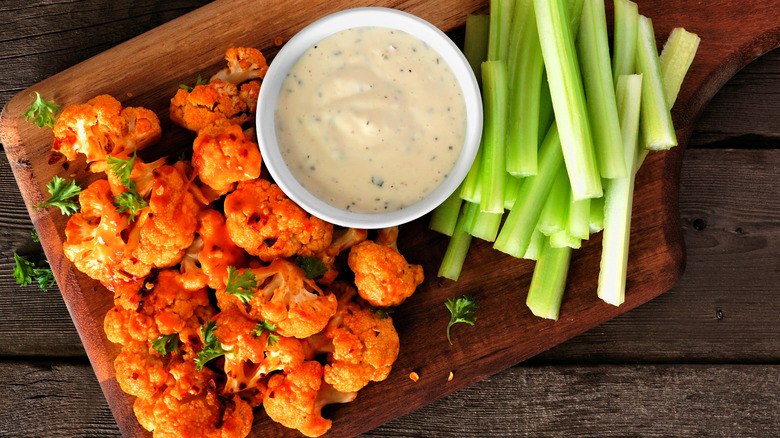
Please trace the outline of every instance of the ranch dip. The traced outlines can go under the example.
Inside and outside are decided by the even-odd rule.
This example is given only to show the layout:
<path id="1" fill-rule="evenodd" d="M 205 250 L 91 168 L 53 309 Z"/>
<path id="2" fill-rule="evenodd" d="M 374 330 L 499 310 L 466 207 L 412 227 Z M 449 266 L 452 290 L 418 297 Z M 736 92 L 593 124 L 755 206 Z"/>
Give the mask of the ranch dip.
<path id="1" fill-rule="evenodd" d="M 385 212 L 402 209 L 422 199 L 441 183 L 453 167 L 460 153 L 466 129 L 466 111 L 461 89 L 448 65 L 424 42 L 402 31 L 379 27 L 360 27 L 343 31 L 323 39 L 302 55 L 283 82 L 275 114 L 275 129 L 283 158 L 296 179 L 313 195 L 335 207 L 361 213 Z"/>

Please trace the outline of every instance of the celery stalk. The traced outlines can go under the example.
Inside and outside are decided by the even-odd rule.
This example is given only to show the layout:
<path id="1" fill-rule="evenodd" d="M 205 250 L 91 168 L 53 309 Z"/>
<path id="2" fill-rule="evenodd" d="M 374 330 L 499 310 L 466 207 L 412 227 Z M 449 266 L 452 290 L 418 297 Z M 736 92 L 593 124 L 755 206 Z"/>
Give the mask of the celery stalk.
<path id="1" fill-rule="evenodd" d="M 505 184 L 504 197 L 504 208 L 507 210 L 511 209 L 517 197 L 517 195 L 524 180 L 525 179 L 508 176 Z"/>
<path id="2" fill-rule="evenodd" d="M 590 231 L 590 217 L 591 199 L 586 199 L 575 201 L 571 198 L 568 213 L 566 229 L 571 236 L 576 238 L 585 240 L 589 239 Z"/>
<path id="3" fill-rule="evenodd" d="M 547 238 L 538 228 L 534 230 L 532 235 L 527 249 L 525 253 L 522 258 L 529 260 L 538 260 L 542 250 L 544 243 L 547 239 Z"/>
<path id="4" fill-rule="evenodd" d="M 602 196 L 601 180 L 597 166 L 578 63 L 564 0 L 534 0 L 534 4 L 543 57 L 548 78 L 555 116 L 563 152 L 574 196 L 576 200 Z"/>
<path id="5" fill-rule="evenodd" d="M 600 175 L 604 178 L 623 178 L 628 175 L 622 157 L 622 144 L 614 91 L 608 40 L 604 0 L 585 0 L 581 18 L 577 48 L 586 96 L 586 102 Z"/>
<path id="6" fill-rule="evenodd" d="M 505 140 L 507 124 L 507 93 L 506 62 L 500 61 L 487 61 L 482 64 L 482 71 L 484 87 L 483 95 L 485 110 L 485 119 L 483 131 L 483 147 L 482 164 L 479 177 L 482 181 L 482 187 L 480 203 L 481 211 L 489 213 L 504 213 L 504 186 L 506 177 L 505 158 Z"/>
<path id="7" fill-rule="evenodd" d="M 594 234 L 599 232 L 603 230 L 604 226 L 604 198 L 603 197 L 599 198 L 595 198 L 591 199 L 591 205 L 589 217 L 589 222 L 590 234 Z"/>
<path id="8" fill-rule="evenodd" d="M 481 86 L 481 63 L 487 59 L 489 27 L 489 15 L 477 15 L 469 14 L 466 19 L 465 30 L 465 35 L 463 52 L 477 79 Z"/>
<path id="9" fill-rule="evenodd" d="M 457 189 L 440 205 L 433 210 L 429 224 L 429 229 L 439 232 L 446 235 L 451 236 L 455 228 L 462 201 L 459 195 L 461 189 Z"/>
<path id="10" fill-rule="evenodd" d="M 542 209 L 536 229 L 545 235 L 548 236 L 566 228 L 568 217 L 571 192 L 565 166 L 560 166 L 555 176 L 552 186 Z"/>
<path id="11" fill-rule="evenodd" d="M 644 78 L 639 75 L 622 75 L 618 80 L 617 91 L 624 148 L 623 160 L 631 170 L 627 178 L 610 180 L 607 184 L 605 192 L 604 227 L 602 242 L 602 252 L 597 292 L 600 299 L 617 307 L 624 302 L 630 233 L 631 215 L 636 167 L 636 155 L 641 102 Z"/>
<path id="12" fill-rule="evenodd" d="M 534 315 L 543 318 L 557 320 L 558 318 L 566 283 L 572 252 L 570 247 L 552 248 L 546 238 L 535 267 L 526 303 Z"/>
<path id="13" fill-rule="evenodd" d="M 472 236 L 491 242 L 495 241 L 500 225 L 503 213 L 489 213 L 477 211 L 471 223 L 469 232 Z"/>
<path id="14" fill-rule="evenodd" d="M 614 0 L 614 8 L 613 79 L 615 86 L 620 75 L 626 75 L 635 73 L 638 24 L 638 8 L 637 4 L 629 0 Z"/>
<path id="15" fill-rule="evenodd" d="M 465 217 L 464 208 L 462 208 L 455 228 L 450 239 L 438 272 L 438 276 L 457 281 L 459 277 L 464 262 L 472 239 L 472 236 L 464 231 L 465 223 Z"/>
<path id="16" fill-rule="evenodd" d="M 700 41 L 698 35 L 689 32 L 682 28 L 675 28 L 671 33 L 661 52 L 659 59 L 667 106 L 671 109 L 676 99 L 685 76 L 696 54 Z"/>
<path id="17" fill-rule="evenodd" d="M 544 66 L 535 15 L 533 9 L 533 0 L 517 0 L 512 33 L 509 71 L 510 96 L 509 101 L 509 121 L 506 142 L 506 171 L 515 176 L 528 176 L 536 174 L 537 164 L 537 154 L 539 143 L 539 131 L 540 107 Z"/>
<path id="18" fill-rule="evenodd" d="M 462 200 L 470 202 L 479 203 L 481 199 L 481 193 L 482 191 L 480 173 L 482 162 L 483 148 L 484 142 L 481 141 L 480 146 L 470 169 L 461 185 L 460 196 Z"/>
<path id="19" fill-rule="evenodd" d="M 462 209 L 464 216 L 464 226 L 463 231 L 471 235 L 472 228 L 475 222 L 475 219 L 479 210 L 479 204 L 466 201 L 463 205 Z"/>
<path id="20" fill-rule="evenodd" d="M 564 230 L 560 231 L 549 236 L 550 246 L 554 248 L 564 248 L 566 247 L 574 249 L 579 249 L 581 246 L 581 239 L 571 235 L 568 230 Z"/>
<path id="21" fill-rule="evenodd" d="M 557 126 L 554 122 L 543 141 L 539 151 L 539 163 L 537 176 L 527 177 L 520 188 L 515 203 L 506 218 L 505 222 L 498 235 L 493 247 L 498 250 L 516 257 L 521 257 L 525 254 L 545 200 L 548 195 L 557 171 L 563 162 L 563 158 Z"/>
<path id="22" fill-rule="evenodd" d="M 487 56 L 487 60 L 492 61 L 502 60 L 507 62 L 510 43 L 510 36 L 515 0 L 490 0 L 489 36 Z"/>
<path id="23" fill-rule="evenodd" d="M 543 75 L 541 90 L 540 89 L 539 120 L 538 132 L 537 139 L 543 139 L 545 135 L 549 130 L 554 120 L 554 113 L 552 105 L 552 100 L 546 74 Z"/>
<path id="24" fill-rule="evenodd" d="M 643 75 L 642 84 L 641 113 L 640 120 L 641 146 L 651 150 L 665 150 L 678 145 L 671 117 L 670 109 L 666 101 L 652 22 L 649 18 L 640 15 L 638 24 L 637 53 L 636 59 L 637 63 L 637 72 Z"/>

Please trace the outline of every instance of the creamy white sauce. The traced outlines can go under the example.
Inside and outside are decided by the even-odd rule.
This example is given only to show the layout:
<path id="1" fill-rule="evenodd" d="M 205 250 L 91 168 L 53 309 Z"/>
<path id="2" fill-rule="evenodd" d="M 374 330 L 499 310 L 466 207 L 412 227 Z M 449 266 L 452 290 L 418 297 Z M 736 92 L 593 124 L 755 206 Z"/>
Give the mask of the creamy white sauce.
<path id="1" fill-rule="evenodd" d="M 392 211 L 406 207 L 423 198 L 441 183 L 455 164 L 463 143 L 466 126 L 465 104 L 460 87 L 448 65 L 424 42 L 402 31 L 378 27 L 362 27 L 346 30 L 322 40 L 303 54 L 283 82 L 276 110 L 276 132 L 282 155 L 289 169 L 305 188 L 320 199 L 336 207 L 364 213 Z"/>

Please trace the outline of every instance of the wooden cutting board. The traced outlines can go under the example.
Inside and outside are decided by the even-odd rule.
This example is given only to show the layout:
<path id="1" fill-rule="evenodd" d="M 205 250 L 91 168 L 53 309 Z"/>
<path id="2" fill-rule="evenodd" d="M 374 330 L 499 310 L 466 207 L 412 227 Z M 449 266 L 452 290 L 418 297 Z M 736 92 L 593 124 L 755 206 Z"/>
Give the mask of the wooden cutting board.
<path id="1" fill-rule="evenodd" d="M 535 319 L 523 304 L 534 264 L 493 251 L 490 244 L 475 239 L 459 282 L 438 279 L 435 275 L 446 246 L 446 239 L 426 229 L 427 217 L 402 227 L 400 247 L 410 262 L 423 264 L 427 279 L 393 316 L 401 338 L 401 353 L 388 380 L 365 387 L 353 403 L 326 408 L 325 414 L 335 421 L 329 436 L 351 436 L 370 429 L 526 359 L 637 306 L 670 289 L 684 269 L 685 257 L 677 204 L 679 175 L 684 147 L 699 113 L 719 88 L 742 66 L 780 44 L 780 3 L 775 0 L 639 0 L 640 12 L 653 18 L 660 46 L 673 27 L 681 26 L 702 36 L 700 49 L 673 111 L 680 146 L 669 152 L 650 154 L 637 178 L 626 301 L 619 309 L 599 302 L 595 294 L 600 252 L 599 235 L 575 252 L 559 322 Z M 84 162 L 49 165 L 51 131 L 26 123 L 21 115 L 32 101 L 28 94 L 35 90 L 65 106 L 84 102 L 97 94 L 110 93 L 129 106 L 143 106 L 154 110 L 162 119 L 164 135 L 160 145 L 143 153 L 145 159 L 177 154 L 191 145 L 192 136 L 168 121 L 168 103 L 180 83 L 193 83 L 198 73 L 207 77 L 223 65 L 222 57 L 227 47 L 242 45 L 258 47 L 270 58 L 279 50 L 272 41 L 279 36 L 287 40 L 305 25 L 331 12 L 354 6 L 384 6 L 407 10 L 448 31 L 462 26 L 468 13 L 487 12 L 487 0 L 298 1 L 219 0 L 90 59 L 21 92 L 8 103 L 0 116 L 0 135 L 18 183 L 65 300 L 120 429 L 125 436 L 150 436 L 137 423 L 132 412 L 133 398 L 122 393 L 114 378 L 113 360 L 119 349 L 104 336 L 101 321 L 112 304 L 112 296 L 98 283 L 77 272 L 61 252 L 66 219 L 54 209 L 31 209 L 48 197 L 45 186 L 54 175 L 75 177 L 84 186 L 96 177 L 85 172 Z M 475 294 L 481 302 L 476 326 L 456 325 L 453 329 L 454 346 L 448 344 L 444 332 L 450 315 L 443 305 L 445 299 L 466 293 Z M 293 436 L 298 434 L 274 424 L 258 409 L 252 436 Z M 421 377 L 415 384 L 407 376 L 414 370 Z M 455 379 L 446 381 L 451 370 Z"/>

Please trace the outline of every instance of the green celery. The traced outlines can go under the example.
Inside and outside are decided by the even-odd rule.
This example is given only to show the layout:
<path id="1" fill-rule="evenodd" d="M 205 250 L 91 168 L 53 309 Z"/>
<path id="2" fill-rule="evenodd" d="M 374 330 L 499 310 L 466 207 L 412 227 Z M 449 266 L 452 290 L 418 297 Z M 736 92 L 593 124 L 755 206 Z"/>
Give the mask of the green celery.
<path id="1" fill-rule="evenodd" d="M 641 113 L 640 119 L 641 147 L 652 150 L 665 150 L 678 145 L 671 117 L 670 109 L 666 102 L 662 77 L 652 22 L 649 18 L 640 15 L 638 24 L 637 53 L 636 57 L 637 72 L 643 75 L 642 84 Z"/>
<path id="2" fill-rule="evenodd" d="M 489 35 L 487 55 L 487 60 L 492 61 L 502 60 L 506 62 L 508 58 L 510 42 L 511 27 L 515 2 L 514 0 L 490 0 L 489 30 Z"/>
<path id="3" fill-rule="evenodd" d="M 585 240 L 589 239 L 590 231 L 590 219 L 591 199 L 585 199 L 576 201 L 570 199 L 566 229 L 571 236 L 574 237 Z"/>
<path id="4" fill-rule="evenodd" d="M 508 176 L 505 184 L 504 197 L 504 208 L 507 210 L 511 209 L 516 199 L 521 186 L 525 179 Z"/>
<path id="5" fill-rule="evenodd" d="M 474 160 L 470 169 L 461 185 L 460 192 L 460 196 L 462 200 L 470 202 L 479 203 L 481 198 L 482 186 L 481 188 L 482 180 L 480 177 L 481 172 L 483 149 L 484 141 L 481 141 L 480 145 Z"/>
<path id="6" fill-rule="evenodd" d="M 462 205 L 462 209 L 464 216 L 464 226 L 463 231 L 471 235 L 472 228 L 475 222 L 475 218 L 479 212 L 479 203 L 466 202 Z"/>
<path id="7" fill-rule="evenodd" d="M 456 226 L 450 239 L 438 272 L 438 276 L 457 281 L 461 272 L 472 238 L 473 237 L 464 231 L 465 223 L 465 205 L 461 210 Z"/>
<path id="8" fill-rule="evenodd" d="M 549 236 L 549 242 L 551 247 L 556 248 L 566 248 L 579 249 L 581 246 L 581 239 L 571 235 L 567 230 L 563 230 Z"/>
<path id="9" fill-rule="evenodd" d="M 693 33 L 689 32 L 682 28 L 675 28 L 671 33 L 661 52 L 659 59 L 660 66 L 667 106 L 671 109 L 676 99 L 685 76 L 696 54 L 700 41 L 700 37 Z"/>
<path id="10" fill-rule="evenodd" d="M 614 0 L 614 14 L 613 65 L 613 82 L 615 86 L 620 75 L 626 75 L 635 73 L 638 24 L 639 17 L 637 4 L 629 0 Z"/>
<path id="11" fill-rule="evenodd" d="M 460 195 L 460 188 L 458 188 L 441 204 L 433 210 L 429 224 L 429 229 L 439 232 L 446 235 L 451 236 L 455 227 L 462 202 Z"/>
<path id="12" fill-rule="evenodd" d="M 546 77 L 546 73 L 543 76 L 540 94 L 539 115 L 539 122 L 537 139 L 543 139 L 550 128 L 554 120 L 554 113 L 552 105 L 552 100 L 548 83 Z"/>
<path id="13" fill-rule="evenodd" d="M 471 223 L 469 232 L 472 236 L 491 242 L 495 241 L 500 225 L 503 213 L 489 213 L 477 211 Z"/>
<path id="14" fill-rule="evenodd" d="M 506 62 L 500 61 L 487 61 L 482 64 L 482 72 L 484 87 L 483 95 L 485 111 L 485 121 L 483 131 L 483 153 L 479 179 L 482 179 L 482 189 L 480 201 L 480 210 L 488 213 L 504 213 L 504 186 L 507 174 L 505 168 L 505 140 L 507 124 L 507 91 Z"/>
<path id="15" fill-rule="evenodd" d="M 464 44 L 463 53 L 470 65 L 480 86 L 482 82 L 481 77 L 481 63 L 487 59 L 489 27 L 489 15 L 477 15 L 469 14 L 466 19 Z"/>
<path id="16" fill-rule="evenodd" d="M 506 143 L 506 172 L 516 176 L 528 176 L 536 174 L 539 139 L 539 132 L 536 128 L 540 121 L 540 107 L 544 66 L 535 15 L 533 9 L 533 0 L 517 0 L 512 28 L 511 47 L 509 62 L 509 122 Z"/>
<path id="17" fill-rule="evenodd" d="M 547 74 L 561 144 L 575 200 L 602 196 L 601 180 L 597 166 L 577 57 L 574 47 L 574 41 L 563 0 L 534 0 L 534 4 L 543 57 Z"/>
<path id="18" fill-rule="evenodd" d="M 531 177 L 527 177 L 520 188 L 515 203 L 506 218 L 505 222 L 498 235 L 493 247 L 498 250 L 519 258 L 525 254 L 545 200 L 548 195 L 557 171 L 563 162 L 563 158 L 557 126 L 554 122 L 543 141 L 539 151 L 539 163 L 537 175 Z"/>
<path id="19" fill-rule="evenodd" d="M 627 172 L 622 157 L 622 145 L 612 75 L 604 0 L 585 0 L 581 18 L 577 48 L 585 91 L 587 97 L 586 102 L 591 128 L 592 137 L 600 173 L 603 178 L 626 178 Z"/>
<path id="20" fill-rule="evenodd" d="M 604 197 L 599 198 L 595 198 L 591 199 L 591 204 L 589 218 L 589 222 L 590 234 L 595 234 L 603 230 L 604 226 Z"/>
<path id="21" fill-rule="evenodd" d="M 557 320 L 558 318 L 568 275 L 572 251 L 570 247 L 556 248 L 550 246 L 548 239 L 544 239 L 541 253 L 535 266 L 532 279 L 527 298 L 526 304 L 533 314 L 542 318 Z"/>
<path id="22" fill-rule="evenodd" d="M 534 231 L 531 237 L 530 242 L 526 251 L 522 258 L 529 260 L 538 260 L 544 244 L 547 238 L 537 227 Z"/>
<path id="23" fill-rule="evenodd" d="M 548 236 L 566 228 L 571 192 L 568 178 L 565 166 L 561 165 L 556 173 L 552 186 L 541 211 L 536 229 Z"/>
<path id="24" fill-rule="evenodd" d="M 644 79 L 641 75 L 624 75 L 618 78 L 617 92 L 624 146 L 624 161 L 631 170 L 627 178 L 610 180 L 605 188 L 604 227 L 602 242 L 602 251 L 597 291 L 599 298 L 617 307 L 624 302 L 629 245 L 632 204 L 637 161 L 636 157 L 641 101 L 643 88 L 642 83 Z"/>

